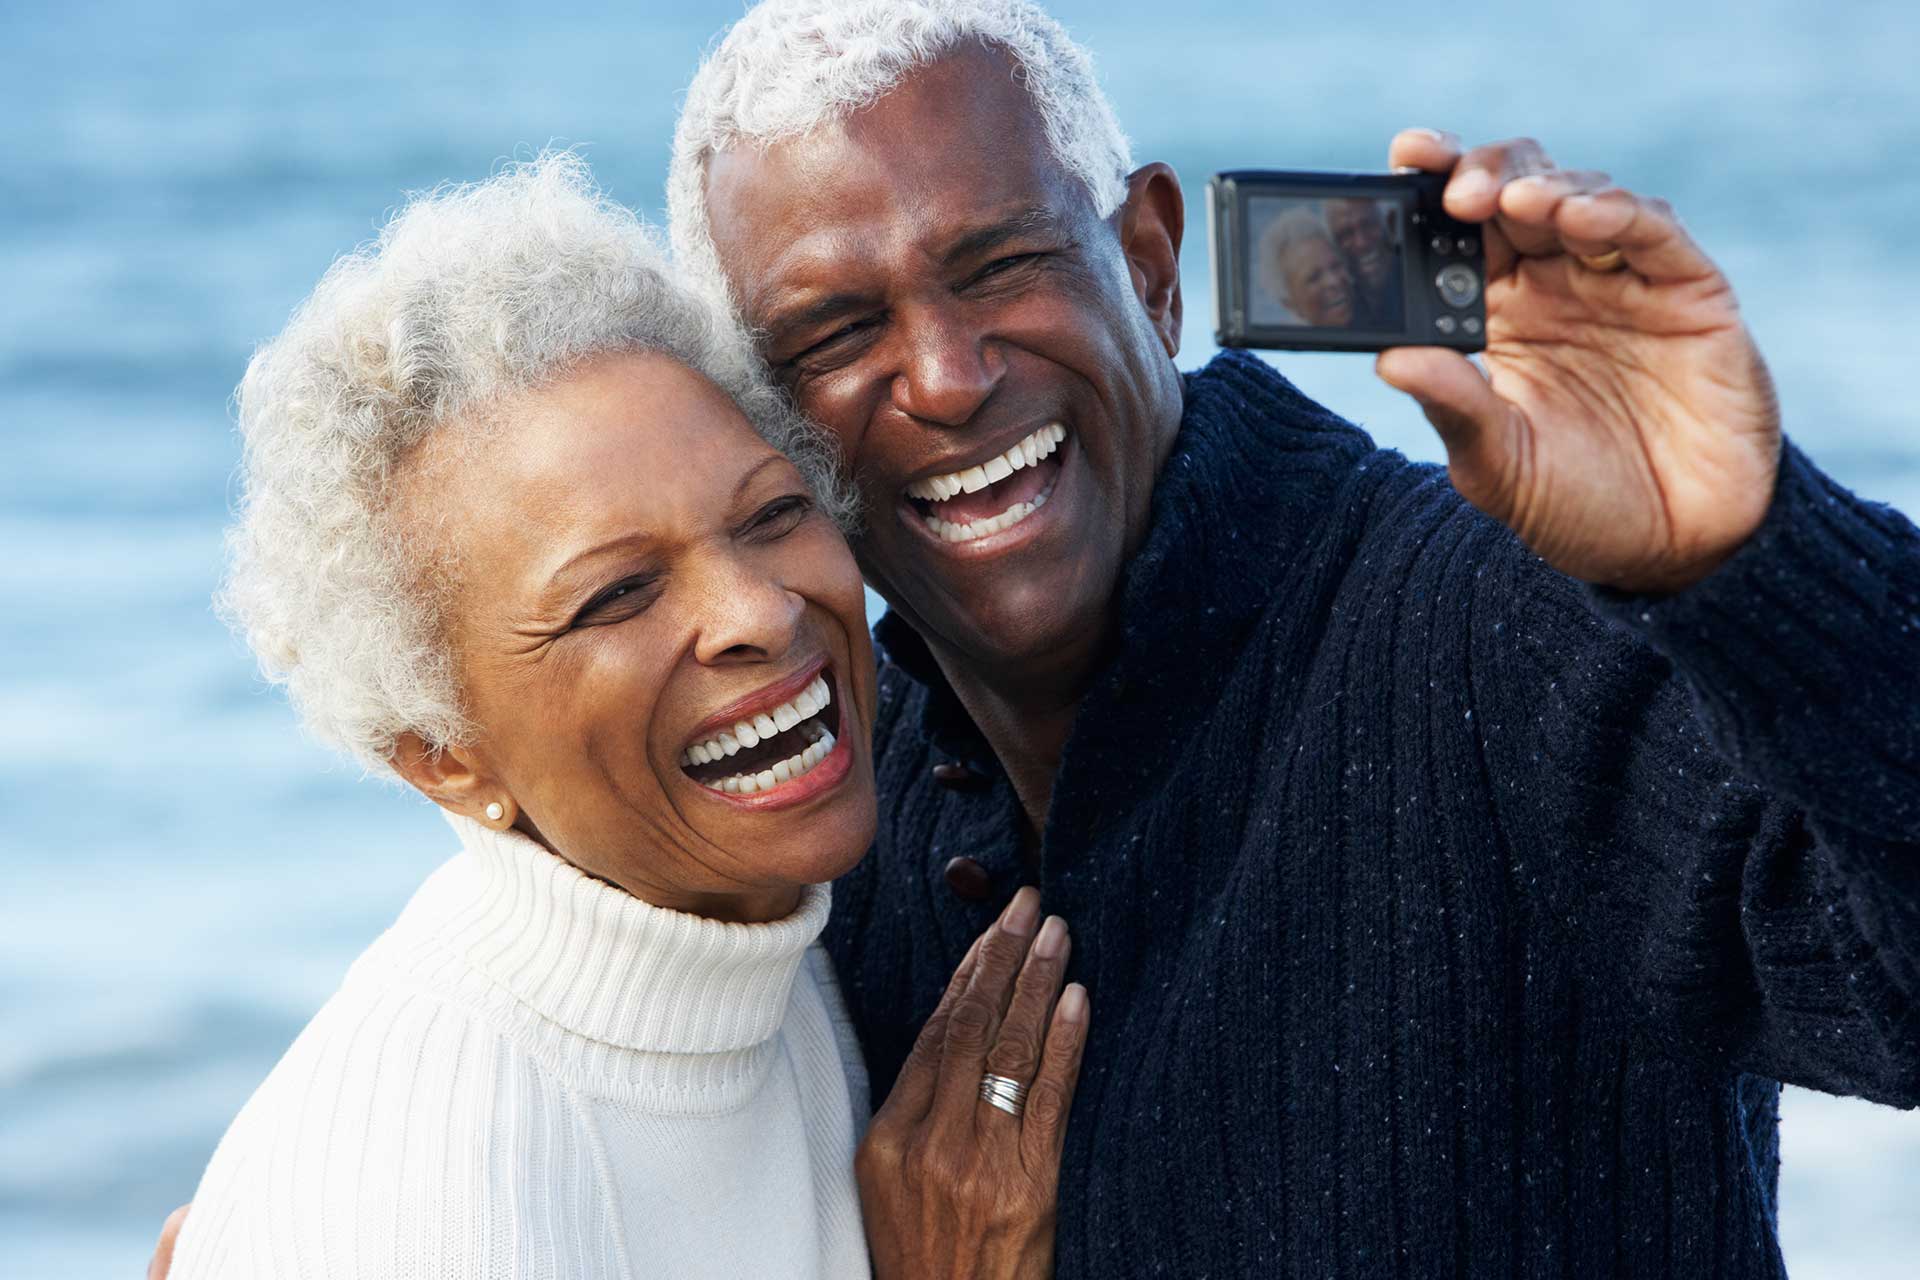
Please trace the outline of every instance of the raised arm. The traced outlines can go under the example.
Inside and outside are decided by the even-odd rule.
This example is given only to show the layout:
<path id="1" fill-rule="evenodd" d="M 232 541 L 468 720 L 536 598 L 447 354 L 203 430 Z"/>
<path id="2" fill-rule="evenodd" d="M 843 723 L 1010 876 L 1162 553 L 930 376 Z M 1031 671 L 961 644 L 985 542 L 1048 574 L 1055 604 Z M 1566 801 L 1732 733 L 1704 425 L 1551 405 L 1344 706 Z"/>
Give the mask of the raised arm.
<path id="1" fill-rule="evenodd" d="M 1728 282 L 1664 202 L 1617 188 L 1600 172 L 1559 170 L 1530 139 L 1464 150 L 1452 136 L 1412 129 L 1393 140 L 1390 163 L 1451 174 L 1444 201 L 1454 216 L 1483 223 L 1489 273 L 1484 371 L 1454 351 L 1405 347 L 1379 356 L 1380 376 L 1415 397 L 1444 439 L 1453 486 L 1565 578 L 1516 553 L 1480 592 L 1489 627 L 1482 689 L 1504 729 L 1486 742 L 1492 768 L 1531 783 L 1506 797 L 1508 826 L 1544 843 L 1533 853 L 1563 881 L 1570 929 L 1607 940 L 1594 968 L 1624 971 L 1644 1025 L 1695 1051 L 1791 1082 L 1920 1105 L 1920 536 L 1902 516 L 1852 497 L 1784 444 L 1775 390 Z"/>
<path id="2" fill-rule="evenodd" d="M 1475 718 L 1489 724 L 1483 744 L 1493 776 L 1526 779 L 1526 785 L 1499 789 L 1503 828 L 1532 844 L 1524 853 L 1558 897 L 1556 914 L 1583 949 L 1596 998 L 1617 1000 L 1641 1029 L 1677 1054 L 1776 1079 L 1905 1106 L 1920 1105 L 1920 560 L 1920 531 L 1898 514 L 1848 495 L 1789 446 L 1766 520 L 1739 551 L 1705 580 L 1671 596 L 1638 596 L 1580 587 L 1512 547 L 1475 591 Z"/>

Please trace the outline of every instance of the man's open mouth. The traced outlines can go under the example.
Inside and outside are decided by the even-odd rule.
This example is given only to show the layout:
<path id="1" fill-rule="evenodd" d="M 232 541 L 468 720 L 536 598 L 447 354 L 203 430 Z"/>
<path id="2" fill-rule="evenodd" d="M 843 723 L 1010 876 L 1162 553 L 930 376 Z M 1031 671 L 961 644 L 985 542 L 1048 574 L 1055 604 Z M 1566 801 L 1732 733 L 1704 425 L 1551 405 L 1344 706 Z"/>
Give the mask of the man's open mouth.
<path id="1" fill-rule="evenodd" d="M 685 748 L 680 759 L 681 769 L 702 786 L 728 794 L 751 795 L 768 791 L 807 775 L 833 752 L 841 720 L 829 671 L 822 670 L 807 686 L 784 702 L 749 714 L 731 726 Z"/>
<path id="2" fill-rule="evenodd" d="M 1048 423 L 996 457 L 960 471 L 919 480 L 907 486 L 906 498 L 934 535 L 947 542 L 967 542 L 1009 529 L 1038 511 L 1051 495 L 1061 466 L 1057 451 L 1068 435 L 1061 423 Z"/>

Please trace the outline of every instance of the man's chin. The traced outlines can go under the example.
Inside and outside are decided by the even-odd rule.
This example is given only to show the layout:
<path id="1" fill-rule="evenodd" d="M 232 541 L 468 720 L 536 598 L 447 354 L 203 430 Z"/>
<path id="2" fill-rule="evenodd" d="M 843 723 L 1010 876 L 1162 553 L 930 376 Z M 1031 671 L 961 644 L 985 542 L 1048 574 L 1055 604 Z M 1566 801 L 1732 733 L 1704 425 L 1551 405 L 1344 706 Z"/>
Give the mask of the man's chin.
<path id="1" fill-rule="evenodd" d="M 892 596 L 905 619 L 919 632 L 946 667 L 958 663 L 996 683 L 1020 681 L 1028 672 L 1038 679 L 1068 675 L 1092 656 L 1086 651 L 1104 632 L 1109 594 L 1096 589 L 1083 558 L 1079 563 L 1024 566 L 999 564 L 991 575 L 941 573 L 942 566 L 917 566 L 919 583 L 939 584 L 938 592 Z"/>

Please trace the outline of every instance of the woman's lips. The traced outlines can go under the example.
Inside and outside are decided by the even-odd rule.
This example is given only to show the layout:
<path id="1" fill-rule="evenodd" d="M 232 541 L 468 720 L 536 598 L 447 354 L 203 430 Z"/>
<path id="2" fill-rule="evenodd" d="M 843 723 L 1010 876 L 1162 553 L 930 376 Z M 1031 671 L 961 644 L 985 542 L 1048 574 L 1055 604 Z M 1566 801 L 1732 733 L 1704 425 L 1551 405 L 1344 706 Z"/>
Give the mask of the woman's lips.
<path id="1" fill-rule="evenodd" d="M 806 799 L 845 775 L 847 750 L 836 734 L 843 722 L 830 668 L 825 668 L 786 702 L 742 720 L 687 748 L 680 761 L 682 770 L 705 791 L 720 799 L 761 807 Z"/>
<path id="2" fill-rule="evenodd" d="M 683 765 L 696 747 L 713 747 L 723 733 L 731 733 L 737 738 L 741 727 L 754 728 L 758 720 L 772 717 L 784 707 L 790 708 L 796 698 L 827 675 L 829 661 L 823 656 L 797 668 L 793 673 L 732 704 L 710 717 L 695 729 L 683 754 Z M 775 722 L 778 728 L 792 727 Z M 761 736 L 757 731 L 746 736 Z M 768 737 L 775 730 L 766 730 Z M 815 714 L 817 709 L 804 714 Z"/>

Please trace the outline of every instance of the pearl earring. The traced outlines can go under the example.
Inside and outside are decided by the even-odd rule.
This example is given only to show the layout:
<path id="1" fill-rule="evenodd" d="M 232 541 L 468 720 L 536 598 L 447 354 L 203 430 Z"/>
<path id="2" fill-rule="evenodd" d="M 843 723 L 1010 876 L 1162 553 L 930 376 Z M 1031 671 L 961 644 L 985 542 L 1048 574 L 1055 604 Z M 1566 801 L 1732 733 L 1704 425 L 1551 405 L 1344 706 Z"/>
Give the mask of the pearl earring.
<path id="1" fill-rule="evenodd" d="M 500 821 L 504 815 L 504 807 L 497 801 L 488 803 L 485 809 L 485 815 L 489 821 Z"/>

